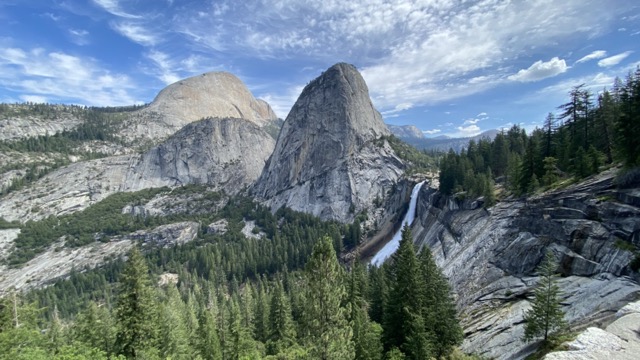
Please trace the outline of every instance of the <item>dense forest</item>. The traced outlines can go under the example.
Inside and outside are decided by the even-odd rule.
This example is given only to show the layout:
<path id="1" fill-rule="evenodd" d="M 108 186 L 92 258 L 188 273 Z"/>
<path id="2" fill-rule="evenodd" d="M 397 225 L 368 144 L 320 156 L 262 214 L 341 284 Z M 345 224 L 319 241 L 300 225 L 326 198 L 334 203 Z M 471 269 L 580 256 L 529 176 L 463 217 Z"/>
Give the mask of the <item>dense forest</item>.
<path id="1" fill-rule="evenodd" d="M 126 263 L 118 262 L 110 267 L 78 274 L 49 288 L 34 291 L 24 298 L 14 293 L 0 301 L 0 359 L 110 359 L 127 358 L 151 359 L 383 359 L 468 358 L 454 348 L 463 338 L 448 284 L 428 250 L 416 255 L 409 229 L 405 227 L 399 251 L 383 267 L 366 269 L 361 263 L 351 263 L 349 272 L 338 262 L 333 238 L 326 236 L 304 238 L 313 249 L 304 262 L 288 266 L 286 261 L 271 271 L 238 273 L 220 266 L 205 269 L 195 264 L 213 264 L 219 261 L 250 262 L 242 253 L 226 254 L 224 261 L 217 252 L 180 252 L 178 248 L 152 251 L 146 258 L 135 248 L 130 252 Z M 305 214 L 290 214 L 286 216 L 303 220 Z M 78 304 L 72 308 L 59 309 L 65 304 Z"/>
<path id="2" fill-rule="evenodd" d="M 528 137 L 524 130 L 517 125 L 498 134 L 493 141 L 486 139 L 471 142 L 465 151 L 460 154 L 450 151 L 440 161 L 440 189 L 443 193 L 485 197 L 487 206 L 495 201 L 494 182 L 500 183 L 510 193 L 519 196 L 565 184 L 569 181 L 582 179 L 600 171 L 605 166 L 622 162 L 623 168 L 617 180 L 619 186 L 624 187 L 640 181 L 640 90 L 640 68 L 630 73 L 624 82 L 617 78 L 611 89 L 603 91 L 596 96 L 583 85 L 575 86 L 569 94 L 570 101 L 558 107 L 559 114 L 549 113 L 542 128 L 537 128 Z"/>

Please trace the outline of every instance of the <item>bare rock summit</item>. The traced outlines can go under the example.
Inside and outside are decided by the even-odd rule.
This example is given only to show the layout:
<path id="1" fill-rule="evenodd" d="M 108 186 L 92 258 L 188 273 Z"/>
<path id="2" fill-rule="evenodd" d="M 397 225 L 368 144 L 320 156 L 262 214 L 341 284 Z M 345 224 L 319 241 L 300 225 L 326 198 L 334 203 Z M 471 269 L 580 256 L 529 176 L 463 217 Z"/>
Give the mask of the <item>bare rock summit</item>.
<path id="1" fill-rule="evenodd" d="M 172 84 L 162 90 L 150 105 L 134 114 L 127 121 L 121 135 L 130 140 L 143 139 L 156 143 L 174 133 L 189 123 L 206 118 L 241 118 L 249 121 L 261 127 L 277 120 L 277 116 L 266 102 L 255 98 L 241 80 L 234 75 L 226 72 L 210 72 L 182 80 Z"/>
<path id="2" fill-rule="evenodd" d="M 274 209 L 284 206 L 321 217 L 346 222 L 351 221 L 359 212 L 371 206 L 376 199 L 383 199 L 402 176 L 405 165 L 396 155 L 383 136 L 391 135 L 380 115 L 371 102 L 365 81 L 353 65 L 340 63 L 333 66 L 307 85 L 290 112 L 283 126 L 273 154 L 254 188 L 255 195 Z"/>

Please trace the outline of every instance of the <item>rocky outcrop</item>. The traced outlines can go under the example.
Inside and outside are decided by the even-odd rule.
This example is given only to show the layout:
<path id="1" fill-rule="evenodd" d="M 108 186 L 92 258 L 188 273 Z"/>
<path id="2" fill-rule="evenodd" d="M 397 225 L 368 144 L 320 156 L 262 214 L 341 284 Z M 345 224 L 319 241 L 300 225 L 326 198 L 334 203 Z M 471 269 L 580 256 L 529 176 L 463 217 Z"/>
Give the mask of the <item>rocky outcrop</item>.
<path id="1" fill-rule="evenodd" d="M 463 348 L 489 357 L 500 359 L 522 358 L 534 350 L 535 346 L 527 346 L 521 340 L 524 330 L 523 314 L 530 308 L 529 300 L 537 280 L 535 270 L 547 250 L 552 251 L 559 263 L 560 278 L 558 283 L 563 292 L 562 302 L 567 321 L 573 326 L 609 322 L 616 311 L 626 303 L 640 296 L 639 276 L 628 267 L 635 255 L 628 250 L 640 230 L 640 208 L 633 203 L 635 190 L 617 190 L 612 186 L 613 172 L 606 172 L 583 183 L 523 200 L 503 201 L 488 209 L 483 209 L 481 201 L 465 201 L 443 196 L 434 189 L 425 188 L 421 191 L 413 233 L 418 244 L 429 247 L 453 287 L 466 336 Z"/>
<path id="2" fill-rule="evenodd" d="M 388 129 L 397 137 L 401 139 L 423 139 L 424 135 L 420 129 L 413 125 L 406 125 L 402 126 L 392 125 L 387 125 Z"/>
<path id="3" fill-rule="evenodd" d="M 214 190 L 223 190 L 229 194 L 234 194 L 255 182 L 275 146 L 275 142 L 272 137 L 256 125 L 246 120 L 230 118 L 226 119 L 207 119 L 189 124 L 162 144 L 149 150 L 130 170 L 122 187 L 126 192 L 148 188 L 167 186 L 173 187 L 189 184 L 207 184 L 212 186 Z"/>
<path id="4" fill-rule="evenodd" d="M 146 231 L 140 231 L 124 236 L 115 237 L 106 242 L 98 242 L 78 248 L 66 248 L 59 242 L 50 247 L 47 251 L 30 260 L 21 268 L 9 269 L 4 265 L 0 265 L 0 297 L 6 292 L 12 289 L 26 290 L 40 287 L 56 279 L 65 277 L 73 270 L 79 270 L 93 268 L 102 264 L 112 258 L 121 256 L 127 252 L 139 241 L 144 246 L 151 246 L 166 247 L 191 241 L 197 236 L 199 226 L 198 222 L 182 222 L 162 226 Z"/>
<path id="5" fill-rule="evenodd" d="M 379 114 L 370 101 L 367 87 L 362 77 L 352 65 L 342 63 L 333 66 L 306 86 L 284 123 L 273 154 L 254 188 L 254 193 L 274 210 L 282 206 L 313 214 L 322 218 L 348 222 L 359 212 L 372 205 L 376 198 L 383 199 L 403 175 L 404 165 L 382 137 L 390 134 Z"/>
<path id="6" fill-rule="evenodd" d="M 39 113 L 30 108 L 33 106 L 18 104 L 3 104 L 4 111 L 0 113 L 0 141 L 11 140 L 48 135 L 52 135 L 65 130 L 71 130 L 79 125 L 84 121 L 78 116 L 79 112 L 72 111 L 72 108 L 64 105 L 41 105 L 49 113 Z"/>
<path id="7" fill-rule="evenodd" d="M 640 301 L 627 305 L 615 315 L 619 318 L 606 327 L 606 331 L 595 327 L 590 327 L 578 335 L 576 339 L 565 344 L 566 351 L 560 351 L 547 354 L 543 360 L 584 360 L 588 359 L 597 360 L 609 360 L 613 359 L 626 360 L 638 359 L 640 352 Z"/>
<path id="8" fill-rule="evenodd" d="M 251 122 L 261 127 L 277 120 L 277 116 L 266 102 L 254 98 L 243 82 L 234 75 L 226 72 L 211 72 L 182 80 L 168 86 L 159 93 L 151 104 L 143 109 L 131 114 L 130 118 L 126 120 L 120 135 L 127 140 L 139 143 L 148 142 L 154 144 L 161 140 L 166 138 L 188 124 L 204 118 L 241 118 Z"/>
<path id="9" fill-rule="evenodd" d="M 62 215 L 82 210 L 114 193 L 119 191 L 124 182 L 129 169 L 138 159 L 138 155 L 123 155 L 75 163 L 53 171 L 29 186 L 0 198 L 0 216 L 9 221 L 17 220 L 22 222 L 41 219 L 53 215 Z"/>
<path id="10" fill-rule="evenodd" d="M 172 187 L 190 184 L 209 184 L 212 190 L 233 194 L 254 183 L 274 147 L 274 139 L 257 126 L 243 119 L 207 119 L 190 124 L 163 143 L 142 155 L 125 155 L 75 163 L 52 172 L 29 187 L 3 197 L 0 202 L 0 216 L 9 221 L 17 220 L 22 221 L 42 219 L 51 215 L 62 215 L 82 210 L 116 192 L 131 191 L 167 186 Z"/>

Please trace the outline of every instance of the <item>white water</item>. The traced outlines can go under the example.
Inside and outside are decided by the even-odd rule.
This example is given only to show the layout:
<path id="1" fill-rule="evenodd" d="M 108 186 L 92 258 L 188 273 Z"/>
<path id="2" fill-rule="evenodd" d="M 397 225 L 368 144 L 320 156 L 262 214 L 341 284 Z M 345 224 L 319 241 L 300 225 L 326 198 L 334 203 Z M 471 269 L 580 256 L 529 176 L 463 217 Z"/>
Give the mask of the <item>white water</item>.
<path id="1" fill-rule="evenodd" d="M 415 217 L 417 200 L 419 191 L 425 181 L 422 181 L 414 186 L 413 190 L 412 190 L 409 208 L 402 222 L 403 225 L 400 228 L 394 235 L 391 241 L 388 242 L 372 259 L 369 263 L 375 266 L 379 266 L 383 264 L 385 260 L 391 256 L 398 249 L 401 238 L 402 227 L 406 224 L 411 225 Z"/>

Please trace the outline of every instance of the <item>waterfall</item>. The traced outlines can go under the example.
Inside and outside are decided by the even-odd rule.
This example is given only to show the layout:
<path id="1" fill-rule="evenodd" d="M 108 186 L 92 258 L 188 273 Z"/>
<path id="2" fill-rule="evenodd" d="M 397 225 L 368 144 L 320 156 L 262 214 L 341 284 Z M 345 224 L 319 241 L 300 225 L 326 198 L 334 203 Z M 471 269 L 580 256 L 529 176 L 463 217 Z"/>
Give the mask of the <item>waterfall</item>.
<path id="1" fill-rule="evenodd" d="M 406 222 L 410 226 L 414 220 L 419 190 L 426 181 L 422 181 L 414 186 L 413 190 L 412 190 L 409 208 L 402 221 L 402 225 L 394 235 L 391 241 L 390 241 L 380 250 L 375 255 L 370 262 L 373 266 L 379 266 L 383 264 L 385 260 L 391 256 L 398 248 L 401 237 L 402 228 Z"/>

